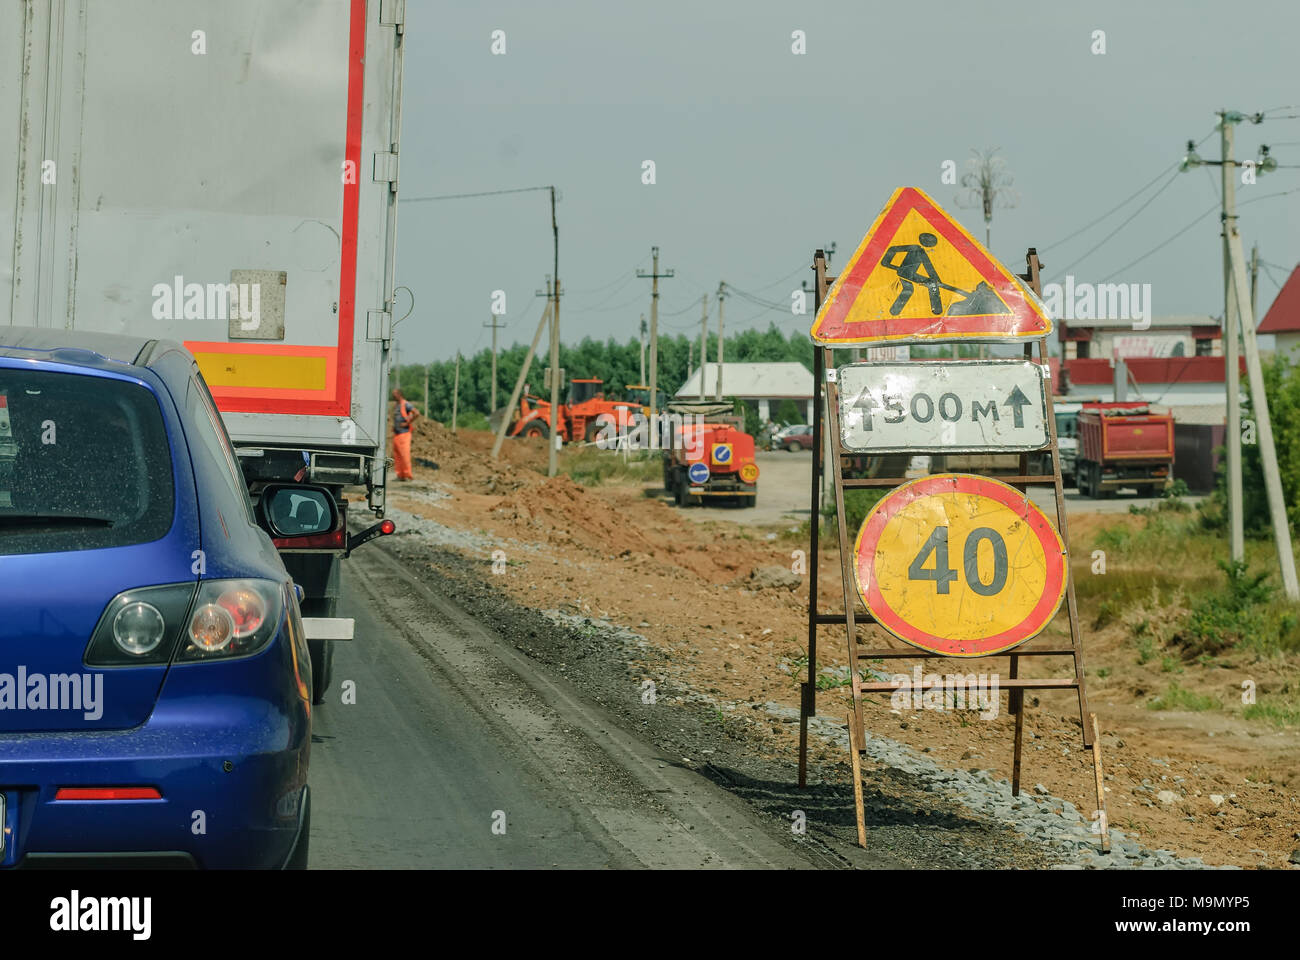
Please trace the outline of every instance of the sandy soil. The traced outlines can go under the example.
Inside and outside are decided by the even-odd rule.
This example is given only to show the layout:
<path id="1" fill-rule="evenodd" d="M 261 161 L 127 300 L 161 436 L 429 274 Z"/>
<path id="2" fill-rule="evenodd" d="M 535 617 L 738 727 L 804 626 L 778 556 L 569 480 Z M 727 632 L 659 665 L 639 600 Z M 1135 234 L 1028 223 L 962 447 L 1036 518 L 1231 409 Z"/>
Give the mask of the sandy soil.
<path id="1" fill-rule="evenodd" d="M 416 463 L 416 482 L 389 486 L 394 505 L 447 526 L 504 543 L 499 585 L 521 604 L 609 618 L 642 634 L 660 649 L 678 680 L 724 700 L 797 706 L 807 634 L 808 577 L 790 586 L 758 586 L 749 577 L 759 567 L 791 568 L 808 545 L 789 521 L 752 525 L 744 510 L 727 511 L 727 519 L 691 519 L 632 482 L 584 489 L 567 477 L 544 478 L 545 447 L 520 441 L 507 443 L 500 462 L 489 460 L 490 434 L 466 431 L 454 436 L 436 423 L 420 422 L 413 454 L 438 464 L 436 471 Z M 1152 711 L 1146 704 L 1171 681 L 1158 656 L 1139 664 L 1130 631 L 1120 622 L 1091 631 L 1097 612 L 1082 604 L 1089 694 L 1101 726 L 1110 822 L 1148 846 L 1227 865 L 1283 867 L 1300 844 L 1300 731 L 1242 719 L 1239 684 L 1246 675 L 1263 691 L 1295 683 L 1296 661 L 1220 657 L 1213 667 L 1184 664 L 1175 679 L 1186 690 L 1211 693 L 1227 705 L 1219 711 Z M 999 777 L 1011 776 L 1012 720 L 1005 712 L 988 722 L 969 713 L 893 711 L 885 697 L 866 704 L 867 729 L 910 744 L 946 766 L 986 768 Z M 1040 783 L 1087 814 L 1095 808 L 1091 761 L 1083 748 L 1076 699 L 1071 691 L 1028 697 L 1023 789 Z M 819 714 L 840 717 L 848 708 L 843 631 L 825 626 L 819 632 Z M 1090 575 L 1087 559 L 1098 525 L 1138 521 L 1138 517 L 1071 516 L 1070 535 L 1076 580 Z M 829 613 L 842 608 L 838 552 L 828 547 L 820 556 L 819 608 Z M 774 739 L 790 758 L 793 779 L 797 725 L 773 725 Z M 1036 658 L 1022 675 L 1066 675 L 1068 660 Z M 1062 612 L 1043 637 L 1066 637 L 1068 621 Z M 926 672 L 950 673 L 944 661 L 933 661 Z M 870 642 L 897 646 L 881 634 Z"/>

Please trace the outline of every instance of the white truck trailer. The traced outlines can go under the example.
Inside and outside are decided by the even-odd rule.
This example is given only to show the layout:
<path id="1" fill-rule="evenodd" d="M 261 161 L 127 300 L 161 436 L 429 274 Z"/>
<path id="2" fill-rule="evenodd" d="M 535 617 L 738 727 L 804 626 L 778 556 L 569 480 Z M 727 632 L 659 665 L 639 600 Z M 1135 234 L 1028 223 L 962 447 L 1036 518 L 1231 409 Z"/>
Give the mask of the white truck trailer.
<path id="1" fill-rule="evenodd" d="M 4 0 L 0 13 L 0 323 L 135 334 L 181 341 L 195 356 L 238 451 L 252 497 L 269 481 L 297 479 L 331 487 L 346 518 L 345 486 L 365 486 L 368 508 L 382 519 L 385 493 L 387 357 L 391 335 L 405 0 Z M 340 560 L 366 535 L 348 536 L 346 526 L 330 538 L 284 553 L 285 564 L 304 591 L 303 616 L 332 618 L 338 596 Z M 312 640 L 317 703 L 330 683 L 330 644 Z"/>

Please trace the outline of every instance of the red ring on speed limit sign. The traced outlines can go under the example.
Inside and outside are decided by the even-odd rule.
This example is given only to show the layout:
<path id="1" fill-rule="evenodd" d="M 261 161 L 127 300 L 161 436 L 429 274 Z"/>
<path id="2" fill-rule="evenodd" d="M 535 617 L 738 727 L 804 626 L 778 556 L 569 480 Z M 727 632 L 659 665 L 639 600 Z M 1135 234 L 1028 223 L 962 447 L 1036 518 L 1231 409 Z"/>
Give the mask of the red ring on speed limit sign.
<path id="1" fill-rule="evenodd" d="M 1004 652 L 1038 634 L 1052 620 L 1066 592 L 1067 553 L 1060 536 L 1046 515 L 1021 492 L 1003 482 L 967 474 L 943 474 L 916 479 L 893 490 L 876 504 L 863 523 L 856 542 L 854 571 L 859 594 L 875 621 L 902 641 L 944 656 L 973 657 Z"/>

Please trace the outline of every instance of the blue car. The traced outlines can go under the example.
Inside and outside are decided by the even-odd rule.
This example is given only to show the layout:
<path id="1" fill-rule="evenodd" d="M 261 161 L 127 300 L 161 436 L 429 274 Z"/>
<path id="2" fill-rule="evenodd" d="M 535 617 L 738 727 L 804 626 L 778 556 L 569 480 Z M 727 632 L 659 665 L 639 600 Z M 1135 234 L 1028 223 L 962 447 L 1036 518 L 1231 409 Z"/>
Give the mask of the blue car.
<path id="1" fill-rule="evenodd" d="M 220 417 L 192 355 L 172 341 L 0 325 L 0 868 L 91 865 L 226 868 L 299 868 L 307 865 L 310 821 L 311 666 L 296 591 L 271 538 L 319 535 L 340 523 L 330 491 L 309 485 L 270 485 L 253 505 Z"/>

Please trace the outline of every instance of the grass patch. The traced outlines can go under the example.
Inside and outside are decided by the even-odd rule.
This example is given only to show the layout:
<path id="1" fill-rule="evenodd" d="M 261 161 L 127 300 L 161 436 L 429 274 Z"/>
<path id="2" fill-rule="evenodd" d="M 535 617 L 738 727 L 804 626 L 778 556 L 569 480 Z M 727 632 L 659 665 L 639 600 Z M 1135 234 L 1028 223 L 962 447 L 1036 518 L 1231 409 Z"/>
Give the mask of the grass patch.
<path id="1" fill-rule="evenodd" d="M 1285 727 L 1300 726 L 1300 706 L 1271 703 L 1255 703 L 1245 707 L 1243 714 L 1243 719 L 1265 721 L 1277 727 Z"/>
<path id="2" fill-rule="evenodd" d="M 843 491 L 846 522 L 846 526 L 852 537 L 859 530 L 867 515 L 875 504 L 888 493 L 888 489 L 851 489 Z M 823 535 L 828 531 L 836 536 L 837 508 L 833 497 L 825 499 L 822 505 L 823 527 Z"/>
<path id="3" fill-rule="evenodd" d="M 1182 646 L 1188 656 L 1214 655 L 1230 648 L 1247 649 L 1266 655 L 1300 650 L 1300 631 L 1296 613 L 1276 598 L 1277 587 L 1269 582 L 1269 572 L 1251 572 L 1244 562 L 1220 561 L 1219 566 L 1226 578 L 1226 583 L 1215 590 L 1201 593 L 1193 603 L 1184 627 L 1174 639 Z"/>
<path id="4" fill-rule="evenodd" d="M 662 457 L 657 451 L 652 454 L 645 452 L 631 454 L 625 459 L 622 452 L 602 450 L 595 446 L 568 449 L 562 452 L 560 460 L 560 471 L 569 475 L 576 482 L 584 486 L 599 486 L 608 482 L 643 482 L 658 481 L 662 479 Z"/>
<path id="5" fill-rule="evenodd" d="M 1212 696 L 1199 694 L 1183 688 L 1176 681 L 1170 683 L 1163 694 L 1159 695 L 1147 704 L 1149 710 L 1182 710 L 1198 712 L 1214 709 L 1222 709 L 1222 703 Z"/>

